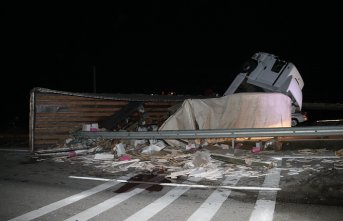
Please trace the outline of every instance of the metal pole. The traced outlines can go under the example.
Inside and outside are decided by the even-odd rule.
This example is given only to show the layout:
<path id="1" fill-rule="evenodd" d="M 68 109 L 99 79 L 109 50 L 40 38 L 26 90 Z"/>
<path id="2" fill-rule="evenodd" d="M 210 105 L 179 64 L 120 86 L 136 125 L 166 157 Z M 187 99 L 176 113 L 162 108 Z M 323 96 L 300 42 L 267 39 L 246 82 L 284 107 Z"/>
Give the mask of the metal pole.
<path id="1" fill-rule="evenodd" d="M 35 110 L 36 96 L 36 92 L 34 88 L 32 91 L 31 89 L 30 101 L 30 105 L 29 122 L 29 143 L 31 152 L 34 152 L 35 148 L 34 143 L 35 145 L 34 139 L 35 141 Z"/>
<path id="2" fill-rule="evenodd" d="M 97 66 L 93 65 L 93 93 L 96 93 L 96 67 Z"/>

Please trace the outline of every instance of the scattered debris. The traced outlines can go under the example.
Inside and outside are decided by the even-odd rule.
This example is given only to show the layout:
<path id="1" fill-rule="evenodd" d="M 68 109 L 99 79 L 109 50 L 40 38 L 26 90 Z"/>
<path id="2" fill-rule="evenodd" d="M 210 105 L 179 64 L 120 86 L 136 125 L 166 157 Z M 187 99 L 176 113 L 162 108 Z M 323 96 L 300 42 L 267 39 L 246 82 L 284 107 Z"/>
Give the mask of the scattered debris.
<path id="1" fill-rule="evenodd" d="M 208 165 L 210 162 L 211 161 L 210 154 L 208 151 L 199 151 L 194 154 L 194 159 L 193 157 L 192 164 L 196 167 L 202 167 Z"/>
<path id="2" fill-rule="evenodd" d="M 90 131 L 94 132 L 99 131 L 99 128 L 98 123 L 93 123 L 91 124 L 83 124 L 82 127 L 82 131 Z"/>
<path id="3" fill-rule="evenodd" d="M 246 158 L 244 159 L 236 157 L 229 156 L 220 154 L 211 154 L 211 157 L 215 159 L 230 163 L 234 164 L 238 164 L 252 166 L 264 166 L 270 168 L 274 167 L 275 166 L 273 162 L 267 162 L 257 161 L 250 158 Z"/>
<path id="4" fill-rule="evenodd" d="M 170 179 L 174 179 L 192 177 L 197 177 L 209 180 L 216 180 L 221 179 L 227 176 L 256 177 L 265 176 L 268 169 L 281 165 L 282 156 L 274 157 L 277 152 L 274 150 L 266 150 L 264 145 L 257 140 L 252 146 L 242 142 L 232 142 L 232 146 L 227 143 L 231 141 L 222 141 L 210 144 L 205 140 L 198 139 L 190 141 L 181 146 L 171 146 L 167 144 L 162 140 L 151 139 L 129 140 L 123 140 L 117 139 L 69 137 L 59 148 L 46 150 L 40 150 L 35 153 L 34 157 L 39 158 L 51 158 L 57 162 L 64 162 L 68 161 L 72 163 L 80 162 L 86 166 L 93 166 L 107 172 L 114 173 L 122 171 L 133 170 L 156 174 Z M 336 151 L 329 160 L 328 149 L 302 149 L 290 153 L 290 158 L 284 159 L 283 170 L 287 176 L 301 176 L 304 172 L 312 173 L 321 171 L 326 169 L 339 172 L 343 170 L 343 160 L 339 157 L 343 150 Z"/>
<path id="5" fill-rule="evenodd" d="M 119 160 L 120 161 L 129 161 L 133 158 L 129 155 L 122 155 L 118 158 Z"/>
<path id="6" fill-rule="evenodd" d="M 145 154 L 150 154 L 154 152 L 157 152 L 161 150 L 166 147 L 166 146 L 163 141 L 160 141 L 143 148 L 142 153 Z"/>
<path id="7" fill-rule="evenodd" d="M 94 157 L 94 160 L 112 160 L 114 159 L 114 155 L 109 153 L 96 153 Z"/>
<path id="8" fill-rule="evenodd" d="M 120 143 L 118 145 L 117 143 L 113 149 L 116 151 L 118 157 L 122 156 L 122 155 L 126 154 L 125 145 L 126 144 Z"/>
<path id="9" fill-rule="evenodd" d="M 342 149 L 335 151 L 335 155 L 341 157 L 343 157 L 343 149 Z"/>
<path id="10" fill-rule="evenodd" d="M 125 165 L 126 166 L 125 170 L 127 170 L 127 167 L 135 163 L 141 161 L 138 159 L 132 159 L 134 160 L 121 161 L 117 161 L 112 163 L 111 165 L 112 167 L 116 167 Z"/>

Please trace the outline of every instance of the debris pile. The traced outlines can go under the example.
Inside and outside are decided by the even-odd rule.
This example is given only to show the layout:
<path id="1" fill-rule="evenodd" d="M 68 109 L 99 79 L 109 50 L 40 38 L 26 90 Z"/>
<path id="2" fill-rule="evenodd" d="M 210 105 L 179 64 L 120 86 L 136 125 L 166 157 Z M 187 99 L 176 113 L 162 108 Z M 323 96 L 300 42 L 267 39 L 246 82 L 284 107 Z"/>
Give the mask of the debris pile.
<path id="1" fill-rule="evenodd" d="M 251 176 L 256 177 L 265 175 L 264 171 L 276 165 L 276 162 L 264 161 L 259 155 L 248 150 L 244 150 L 241 143 L 236 143 L 236 148 L 239 148 L 241 156 L 235 156 L 235 151 L 231 148 L 229 144 L 221 143 L 214 144 L 202 143 L 190 143 L 185 146 L 176 147 L 170 146 L 162 140 L 124 140 L 99 138 L 93 139 L 83 139 L 79 137 L 69 137 L 61 147 L 53 150 L 37 151 L 35 157 L 46 158 L 51 158 L 58 162 L 74 161 L 76 160 L 86 165 L 92 165 L 105 171 L 113 173 L 121 171 L 133 170 L 142 172 L 158 174 L 170 179 L 176 179 L 182 177 L 199 177 L 211 180 L 221 179 L 225 176 L 235 174 L 243 174 L 243 176 Z"/>

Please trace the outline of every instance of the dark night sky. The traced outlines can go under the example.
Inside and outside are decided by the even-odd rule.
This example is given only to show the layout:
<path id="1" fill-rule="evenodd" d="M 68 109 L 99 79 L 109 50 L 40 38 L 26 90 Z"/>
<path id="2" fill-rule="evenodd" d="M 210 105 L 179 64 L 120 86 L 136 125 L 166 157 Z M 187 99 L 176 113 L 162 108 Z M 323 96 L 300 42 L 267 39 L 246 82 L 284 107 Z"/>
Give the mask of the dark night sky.
<path id="1" fill-rule="evenodd" d="M 35 87 L 43 87 L 58 90 L 78 92 L 93 92 L 92 67 L 96 67 L 97 93 L 157 93 L 172 90 L 179 94 L 202 94 L 208 86 L 221 95 L 238 73 L 240 65 L 254 53 L 260 51 L 273 53 L 295 64 L 304 80 L 303 102 L 343 102 L 341 90 L 342 61 L 342 12 L 337 5 L 321 4 L 312 2 L 305 6 L 286 1 L 277 5 L 272 1 L 263 0 L 252 3 L 242 3 L 210 4 L 206 1 L 191 1 L 176 5 L 166 1 L 150 3 L 145 2 L 141 3 L 122 1 L 113 5 L 103 5 L 83 4 L 78 6 L 64 5 L 19 5 L 4 6 L 2 16 L 2 52 L 3 56 L 2 73 L 2 84 L 3 118 L 9 120 L 18 115 L 26 121 L 29 110 L 28 106 L 30 90 Z"/>

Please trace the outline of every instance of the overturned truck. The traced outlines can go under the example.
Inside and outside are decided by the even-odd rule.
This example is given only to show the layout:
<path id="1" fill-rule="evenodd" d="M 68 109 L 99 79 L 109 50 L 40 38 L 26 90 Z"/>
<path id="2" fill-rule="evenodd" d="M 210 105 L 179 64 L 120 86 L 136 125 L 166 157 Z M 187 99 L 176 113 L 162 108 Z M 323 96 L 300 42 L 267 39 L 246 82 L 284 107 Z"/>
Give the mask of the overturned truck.
<path id="1" fill-rule="evenodd" d="M 249 128 L 282 128 L 291 127 L 291 114 L 301 110 L 303 81 L 295 66 L 267 53 L 257 53 L 243 67 L 242 72 L 236 78 L 222 97 L 186 96 L 153 95 L 139 94 L 106 94 L 76 93 L 40 88 L 35 88 L 31 91 L 30 102 L 30 146 L 32 151 L 54 148 L 63 144 L 70 134 L 79 131 L 88 131 L 99 132 L 91 136 L 104 136 L 100 132 L 127 131 L 168 131 L 242 129 Z M 171 140 L 165 139 L 171 146 L 183 144 L 188 141 L 177 139 Z M 203 136 L 212 137 L 212 130 Z M 188 138 L 180 134 L 176 138 Z M 195 138 L 198 136 L 193 134 L 189 138 Z M 167 133 L 164 138 L 172 137 Z M 248 89 L 244 91 L 238 91 L 242 88 Z M 225 138 L 231 138 L 226 133 Z M 164 137 L 159 134 L 159 138 Z"/>

